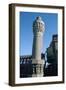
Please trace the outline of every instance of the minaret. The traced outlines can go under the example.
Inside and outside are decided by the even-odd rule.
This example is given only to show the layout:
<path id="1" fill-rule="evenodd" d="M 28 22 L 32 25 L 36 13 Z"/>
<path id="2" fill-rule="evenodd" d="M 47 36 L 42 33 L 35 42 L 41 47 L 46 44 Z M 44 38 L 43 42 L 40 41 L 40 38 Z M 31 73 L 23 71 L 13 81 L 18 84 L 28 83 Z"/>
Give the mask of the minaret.
<path id="1" fill-rule="evenodd" d="M 37 17 L 35 21 L 33 23 L 33 36 L 34 34 L 33 39 L 33 44 L 32 53 L 32 57 L 33 71 L 33 75 L 31 76 L 35 77 L 39 77 L 37 76 L 42 77 L 43 76 L 43 72 L 44 60 L 41 60 L 41 56 L 42 44 L 43 40 L 42 42 L 43 37 L 43 33 L 45 29 L 45 25 L 40 16 L 38 17 Z"/>

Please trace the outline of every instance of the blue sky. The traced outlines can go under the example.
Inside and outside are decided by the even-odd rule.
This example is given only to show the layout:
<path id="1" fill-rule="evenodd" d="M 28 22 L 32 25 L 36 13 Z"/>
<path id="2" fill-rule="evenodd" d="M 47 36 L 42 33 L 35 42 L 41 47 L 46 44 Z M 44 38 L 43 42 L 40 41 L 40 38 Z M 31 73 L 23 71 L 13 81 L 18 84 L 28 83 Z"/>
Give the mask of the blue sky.
<path id="1" fill-rule="evenodd" d="M 52 35 L 55 34 L 57 34 L 58 30 L 57 31 L 58 27 L 58 20 L 57 22 L 58 18 L 58 16 L 55 12 L 54 14 L 52 13 L 42 13 L 38 12 L 40 13 L 30 12 L 20 12 L 20 55 L 31 55 L 32 54 L 32 50 L 33 38 L 33 32 L 32 28 L 33 22 L 36 18 L 37 16 L 41 16 L 43 21 L 44 21 L 45 25 L 45 30 L 43 36 L 43 52 L 42 50 L 43 54 L 46 50 L 46 49 L 49 45 L 52 39 Z"/>

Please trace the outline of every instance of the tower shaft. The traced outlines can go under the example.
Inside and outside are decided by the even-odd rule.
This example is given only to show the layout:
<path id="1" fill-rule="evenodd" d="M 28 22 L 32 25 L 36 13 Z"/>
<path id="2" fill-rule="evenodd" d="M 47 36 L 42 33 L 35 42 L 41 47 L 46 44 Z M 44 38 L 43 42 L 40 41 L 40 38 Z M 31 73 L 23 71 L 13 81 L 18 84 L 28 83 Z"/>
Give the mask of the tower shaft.
<path id="1" fill-rule="evenodd" d="M 44 23 L 41 18 L 42 17 L 37 17 L 35 21 L 33 23 L 33 36 L 34 34 L 33 39 L 33 44 L 32 53 L 32 57 L 33 71 L 33 75 L 31 76 L 36 77 L 38 76 L 41 77 L 43 76 L 43 67 L 44 63 L 42 62 L 44 62 L 41 58 L 42 42 L 44 29 Z"/>
<path id="2" fill-rule="evenodd" d="M 38 35 L 34 36 L 33 41 L 32 56 L 33 61 L 32 61 L 34 64 L 39 63 L 37 64 L 41 64 L 41 56 L 42 44 L 42 36 L 43 36 L 39 31 Z"/>

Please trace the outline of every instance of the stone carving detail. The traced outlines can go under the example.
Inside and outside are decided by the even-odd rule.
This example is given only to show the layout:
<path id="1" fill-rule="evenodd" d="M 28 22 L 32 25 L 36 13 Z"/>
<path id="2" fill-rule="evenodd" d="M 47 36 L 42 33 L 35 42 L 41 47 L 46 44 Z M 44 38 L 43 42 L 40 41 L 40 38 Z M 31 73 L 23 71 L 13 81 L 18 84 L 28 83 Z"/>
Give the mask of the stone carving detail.
<path id="1" fill-rule="evenodd" d="M 36 29 L 37 32 L 43 32 L 44 31 L 44 27 L 45 27 L 44 23 L 41 18 L 40 16 L 38 17 L 37 17 L 33 24 L 33 31 L 34 33 Z"/>

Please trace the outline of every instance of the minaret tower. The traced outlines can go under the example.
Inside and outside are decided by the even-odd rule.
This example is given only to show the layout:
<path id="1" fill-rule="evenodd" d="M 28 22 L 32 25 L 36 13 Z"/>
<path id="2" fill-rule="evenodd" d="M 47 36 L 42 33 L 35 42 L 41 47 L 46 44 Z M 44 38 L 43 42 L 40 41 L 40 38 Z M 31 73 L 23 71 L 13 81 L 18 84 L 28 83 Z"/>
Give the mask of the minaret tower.
<path id="1" fill-rule="evenodd" d="M 42 45 L 43 39 L 42 41 L 43 37 L 43 33 L 45 29 L 45 25 L 40 16 L 39 15 L 33 23 L 33 36 L 34 34 L 33 39 L 33 44 L 32 53 L 32 57 L 33 71 L 33 75 L 31 76 L 35 77 L 39 77 L 37 76 L 42 77 L 43 76 L 43 72 L 44 60 L 41 60 L 41 55 Z"/>

